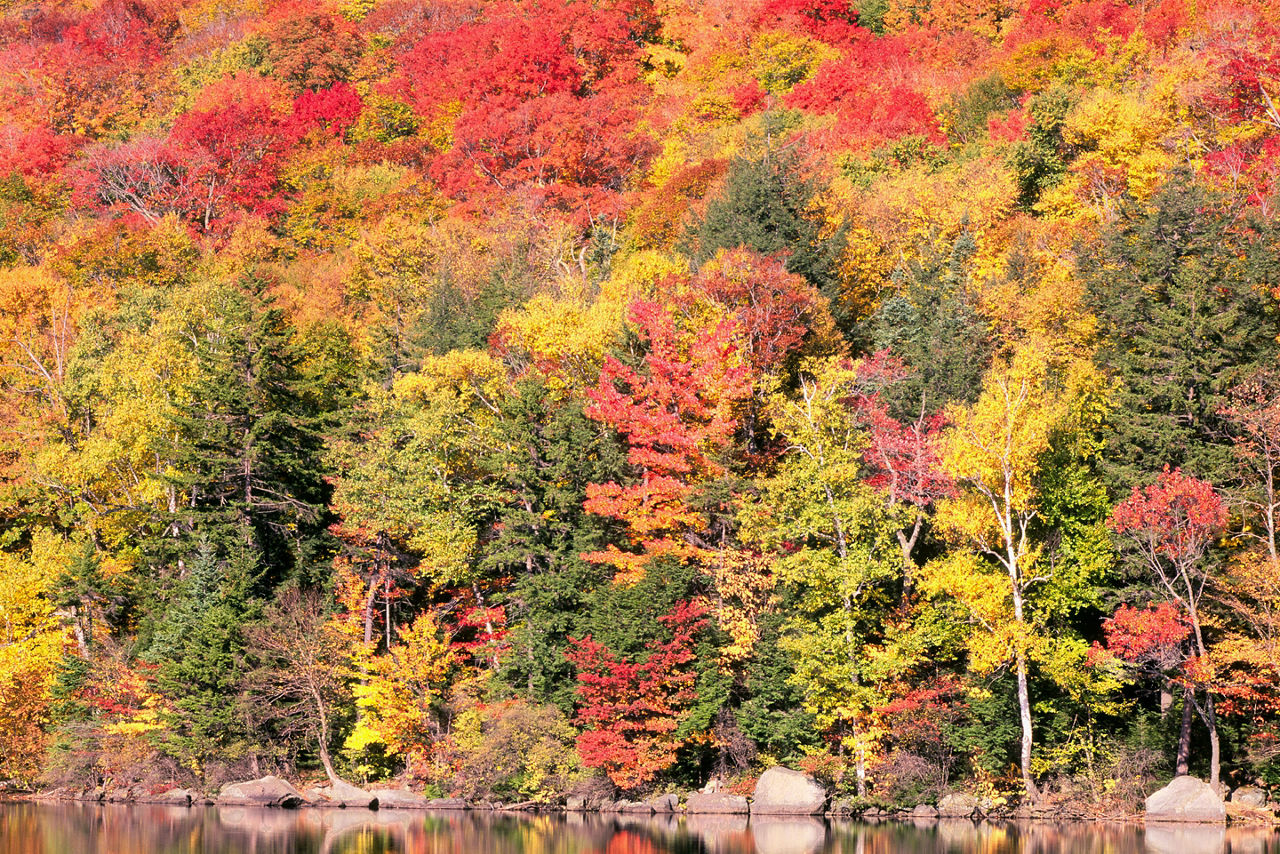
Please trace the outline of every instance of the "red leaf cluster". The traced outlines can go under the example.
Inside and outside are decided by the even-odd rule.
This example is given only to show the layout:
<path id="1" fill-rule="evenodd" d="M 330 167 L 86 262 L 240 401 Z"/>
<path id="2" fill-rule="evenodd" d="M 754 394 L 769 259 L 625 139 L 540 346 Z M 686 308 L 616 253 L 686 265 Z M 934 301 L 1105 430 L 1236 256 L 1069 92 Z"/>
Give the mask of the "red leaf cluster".
<path id="1" fill-rule="evenodd" d="M 390 87 L 428 121 L 441 121 L 452 114 L 452 139 L 430 166 L 433 176 L 452 197 L 476 203 L 521 189 L 532 190 L 554 206 L 582 216 L 619 212 L 619 199 L 633 173 L 657 150 L 653 141 L 635 131 L 648 90 L 637 82 L 638 38 L 650 17 L 639 4 L 616 3 L 592 4 L 571 0 L 528 8 L 514 2 L 490 5 L 482 17 L 451 30 L 428 34 L 402 58 L 400 76 Z"/>
<path id="2" fill-rule="evenodd" d="M 1135 539 L 1151 557 L 1167 559 L 1176 566 L 1188 566 L 1200 558 L 1227 521 L 1227 513 L 1222 501 L 1210 483 L 1183 474 L 1180 469 L 1171 470 L 1166 466 L 1155 483 L 1143 489 L 1135 487 L 1129 498 L 1115 507 L 1109 520 L 1111 529 Z"/>
<path id="3" fill-rule="evenodd" d="M 919 62 L 911 54 L 907 41 L 901 37 L 859 39 L 849 46 L 843 58 L 823 64 L 812 79 L 795 87 L 784 99 L 788 107 L 836 116 L 836 125 L 826 134 L 831 146 L 841 148 L 873 148 L 909 135 L 923 136 L 932 143 L 944 146 L 946 138 L 932 108 L 915 87 Z"/>
<path id="4" fill-rule="evenodd" d="M 1178 608 L 1170 603 L 1161 603 L 1155 606 L 1141 609 L 1124 605 L 1103 622 L 1105 650 L 1132 664 L 1150 664 L 1163 671 L 1171 670 L 1185 661 L 1187 654 L 1186 644 L 1191 634 L 1191 628 Z M 1095 648 L 1090 657 L 1096 659 L 1101 650 Z"/>
<path id="5" fill-rule="evenodd" d="M 696 698 L 696 672 L 689 666 L 695 657 L 693 646 L 695 637 L 706 624 L 703 606 L 684 600 L 659 619 L 671 633 L 670 641 L 649 643 L 647 655 L 639 662 L 626 661 L 592 638 L 572 639 L 565 656 L 577 667 L 580 705 L 576 720 L 584 728 L 576 742 L 585 766 L 602 769 L 622 790 L 634 790 L 646 785 L 660 772 L 674 764 L 682 740 L 675 736 L 683 714 Z"/>

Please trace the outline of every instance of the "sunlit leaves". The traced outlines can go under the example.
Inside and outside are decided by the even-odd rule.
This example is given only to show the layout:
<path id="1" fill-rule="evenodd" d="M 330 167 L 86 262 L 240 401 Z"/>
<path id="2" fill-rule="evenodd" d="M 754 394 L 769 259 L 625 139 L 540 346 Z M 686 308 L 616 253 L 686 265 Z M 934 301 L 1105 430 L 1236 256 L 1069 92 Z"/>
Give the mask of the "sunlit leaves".
<path id="1" fill-rule="evenodd" d="M 693 639 L 705 624 L 701 607 L 689 602 L 680 602 L 671 612 L 659 618 L 671 635 L 668 641 L 651 643 L 642 659 L 634 662 L 619 658 L 614 652 L 589 637 L 574 640 L 566 655 L 578 670 L 580 704 L 576 720 L 584 727 L 576 742 L 584 764 L 604 771 L 623 790 L 639 790 L 676 761 L 676 753 L 684 739 L 678 735 L 682 717 L 697 697 L 693 667 Z"/>

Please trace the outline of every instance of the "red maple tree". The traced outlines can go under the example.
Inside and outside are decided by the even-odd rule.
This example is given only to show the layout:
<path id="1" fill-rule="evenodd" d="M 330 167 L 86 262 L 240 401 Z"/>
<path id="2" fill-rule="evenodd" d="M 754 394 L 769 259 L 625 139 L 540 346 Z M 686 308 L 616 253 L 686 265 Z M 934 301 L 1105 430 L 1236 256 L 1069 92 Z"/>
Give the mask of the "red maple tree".
<path id="1" fill-rule="evenodd" d="M 696 674 L 693 668 L 695 635 L 706 625 L 703 606 L 684 600 L 659 619 L 671 633 L 670 641 L 650 643 L 641 661 L 627 661 L 590 636 L 572 640 L 565 656 L 577 667 L 579 706 L 577 721 L 584 729 L 577 739 L 577 747 L 585 766 L 603 770 L 623 791 L 641 788 L 676 761 L 677 752 L 684 742 L 677 734 L 684 715 L 696 698 Z"/>

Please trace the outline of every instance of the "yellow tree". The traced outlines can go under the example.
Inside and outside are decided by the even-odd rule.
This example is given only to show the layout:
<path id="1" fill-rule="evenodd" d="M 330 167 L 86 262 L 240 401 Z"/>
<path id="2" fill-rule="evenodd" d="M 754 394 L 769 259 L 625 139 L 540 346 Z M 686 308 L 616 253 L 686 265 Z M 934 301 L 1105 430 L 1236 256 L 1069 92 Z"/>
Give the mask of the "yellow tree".
<path id="1" fill-rule="evenodd" d="M 900 574 L 901 560 L 895 537 L 903 522 L 865 480 L 864 461 L 867 434 L 851 401 L 864 391 L 857 366 L 838 356 L 804 361 L 797 375 L 799 387 L 793 394 L 775 393 L 767 401 L 769 419 L 787 451 L 774 476 L 762 483 L 762 500 L 743 511 L 743 539 L 776 556 L 776 575 L 797 589 L 796 615 L 789 621 L 784 645 L 795 658 L 796 682 L 806 693 L 805 705 L 822 727 L 834 731 L 852 752 L 858 795 L 866 795 L 868 767 L 879 734 L 874 709 L 884 702 L 873 649 L 882 636 L 890 596 L 885 592 Z"/>
<path id="2" fill-rule="evenodd" d="M 458 661 L 458 654 L 433 611 L 424 611 L 408 626 L 401 629 L 398 641 L 381 656 L 370 656 L 371 646 L 365 645 L 363 667 L 367 677 L 353 688 L 356 705 L 361 714 L 345 745 L 346 751 L 358 753 L 374 745 L 381 745 L 390 753 L 408 758 L 411 764 L 424 762 L 431 746 L 445 735 L 441 722 L 447 677 Z"/>
<path id="3" fill-rule="evenodd" d="M 44 755 L 45 738 L 44 725 L 48 722 L 49 696 L 57 663 L 61 655 L 64 635 L 50 600 L 53 583 L 66 564 L 63 543 L 48 532 L 37 532 L 30 556 L 25 558 L 0 552 L 0 777 L 28 780 L 38 771 Z"/>
<path id="4" fill-rule="evenodd" d="M 987 661 L 1012 660 L 1016 676 L 1021 735 L 1021 774 L 1028 795 L 1035 801 L 1040 797 L 1031 772 L 1033 737 L 1031 706 L 1028 687 L 1028 656 L 1034 639 L 1027 612 L 1027 591 L 1050 577 L 1036 567 L 1039 549 L 1033 540 L 1032 525 L 1039 513 L 1037 482 L 1043 460 L 1066 413 L 1065 396 L 1051 390 L 1048 363 L 1034 351 L 1020 351 L 1007 362 L 995 365 L 986 377 L 982 394 L 971 407 L 953 406 L 950 412 L 951 425 L 945 440 L 944 464 L 962 487 L 961 495 L 939 508 L 939 523 L 1002 568 L 1008 580 L 999 597 L 1009 608 L 990 601 L 996 592 L 984 584 L 973 586 L 970 579 L 956 578 L 953 591 L 986 627 L 993 646 L 980 657 Z M 981 599 L 983 607 L 972 607 Z"/>

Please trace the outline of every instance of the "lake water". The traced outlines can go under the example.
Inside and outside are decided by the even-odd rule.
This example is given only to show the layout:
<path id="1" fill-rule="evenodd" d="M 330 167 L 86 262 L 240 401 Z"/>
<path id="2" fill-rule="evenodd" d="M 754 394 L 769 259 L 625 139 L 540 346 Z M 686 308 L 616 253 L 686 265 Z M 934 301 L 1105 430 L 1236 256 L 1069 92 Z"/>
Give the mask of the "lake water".
<path id="1" fill-rule="evenodd" d="M 967 821 L 868 824 L 712 816 L 642 819 L 612 816 L 524 817 L 484 813 L 339 810 L 287 810 L 69 804 L 19 804 L 0 804 L 0 854 L 700 854 L 1070 854 L 1280 854 L 1280 835 L 1271 829 L 1079 824 L 975 824 Z"/>

